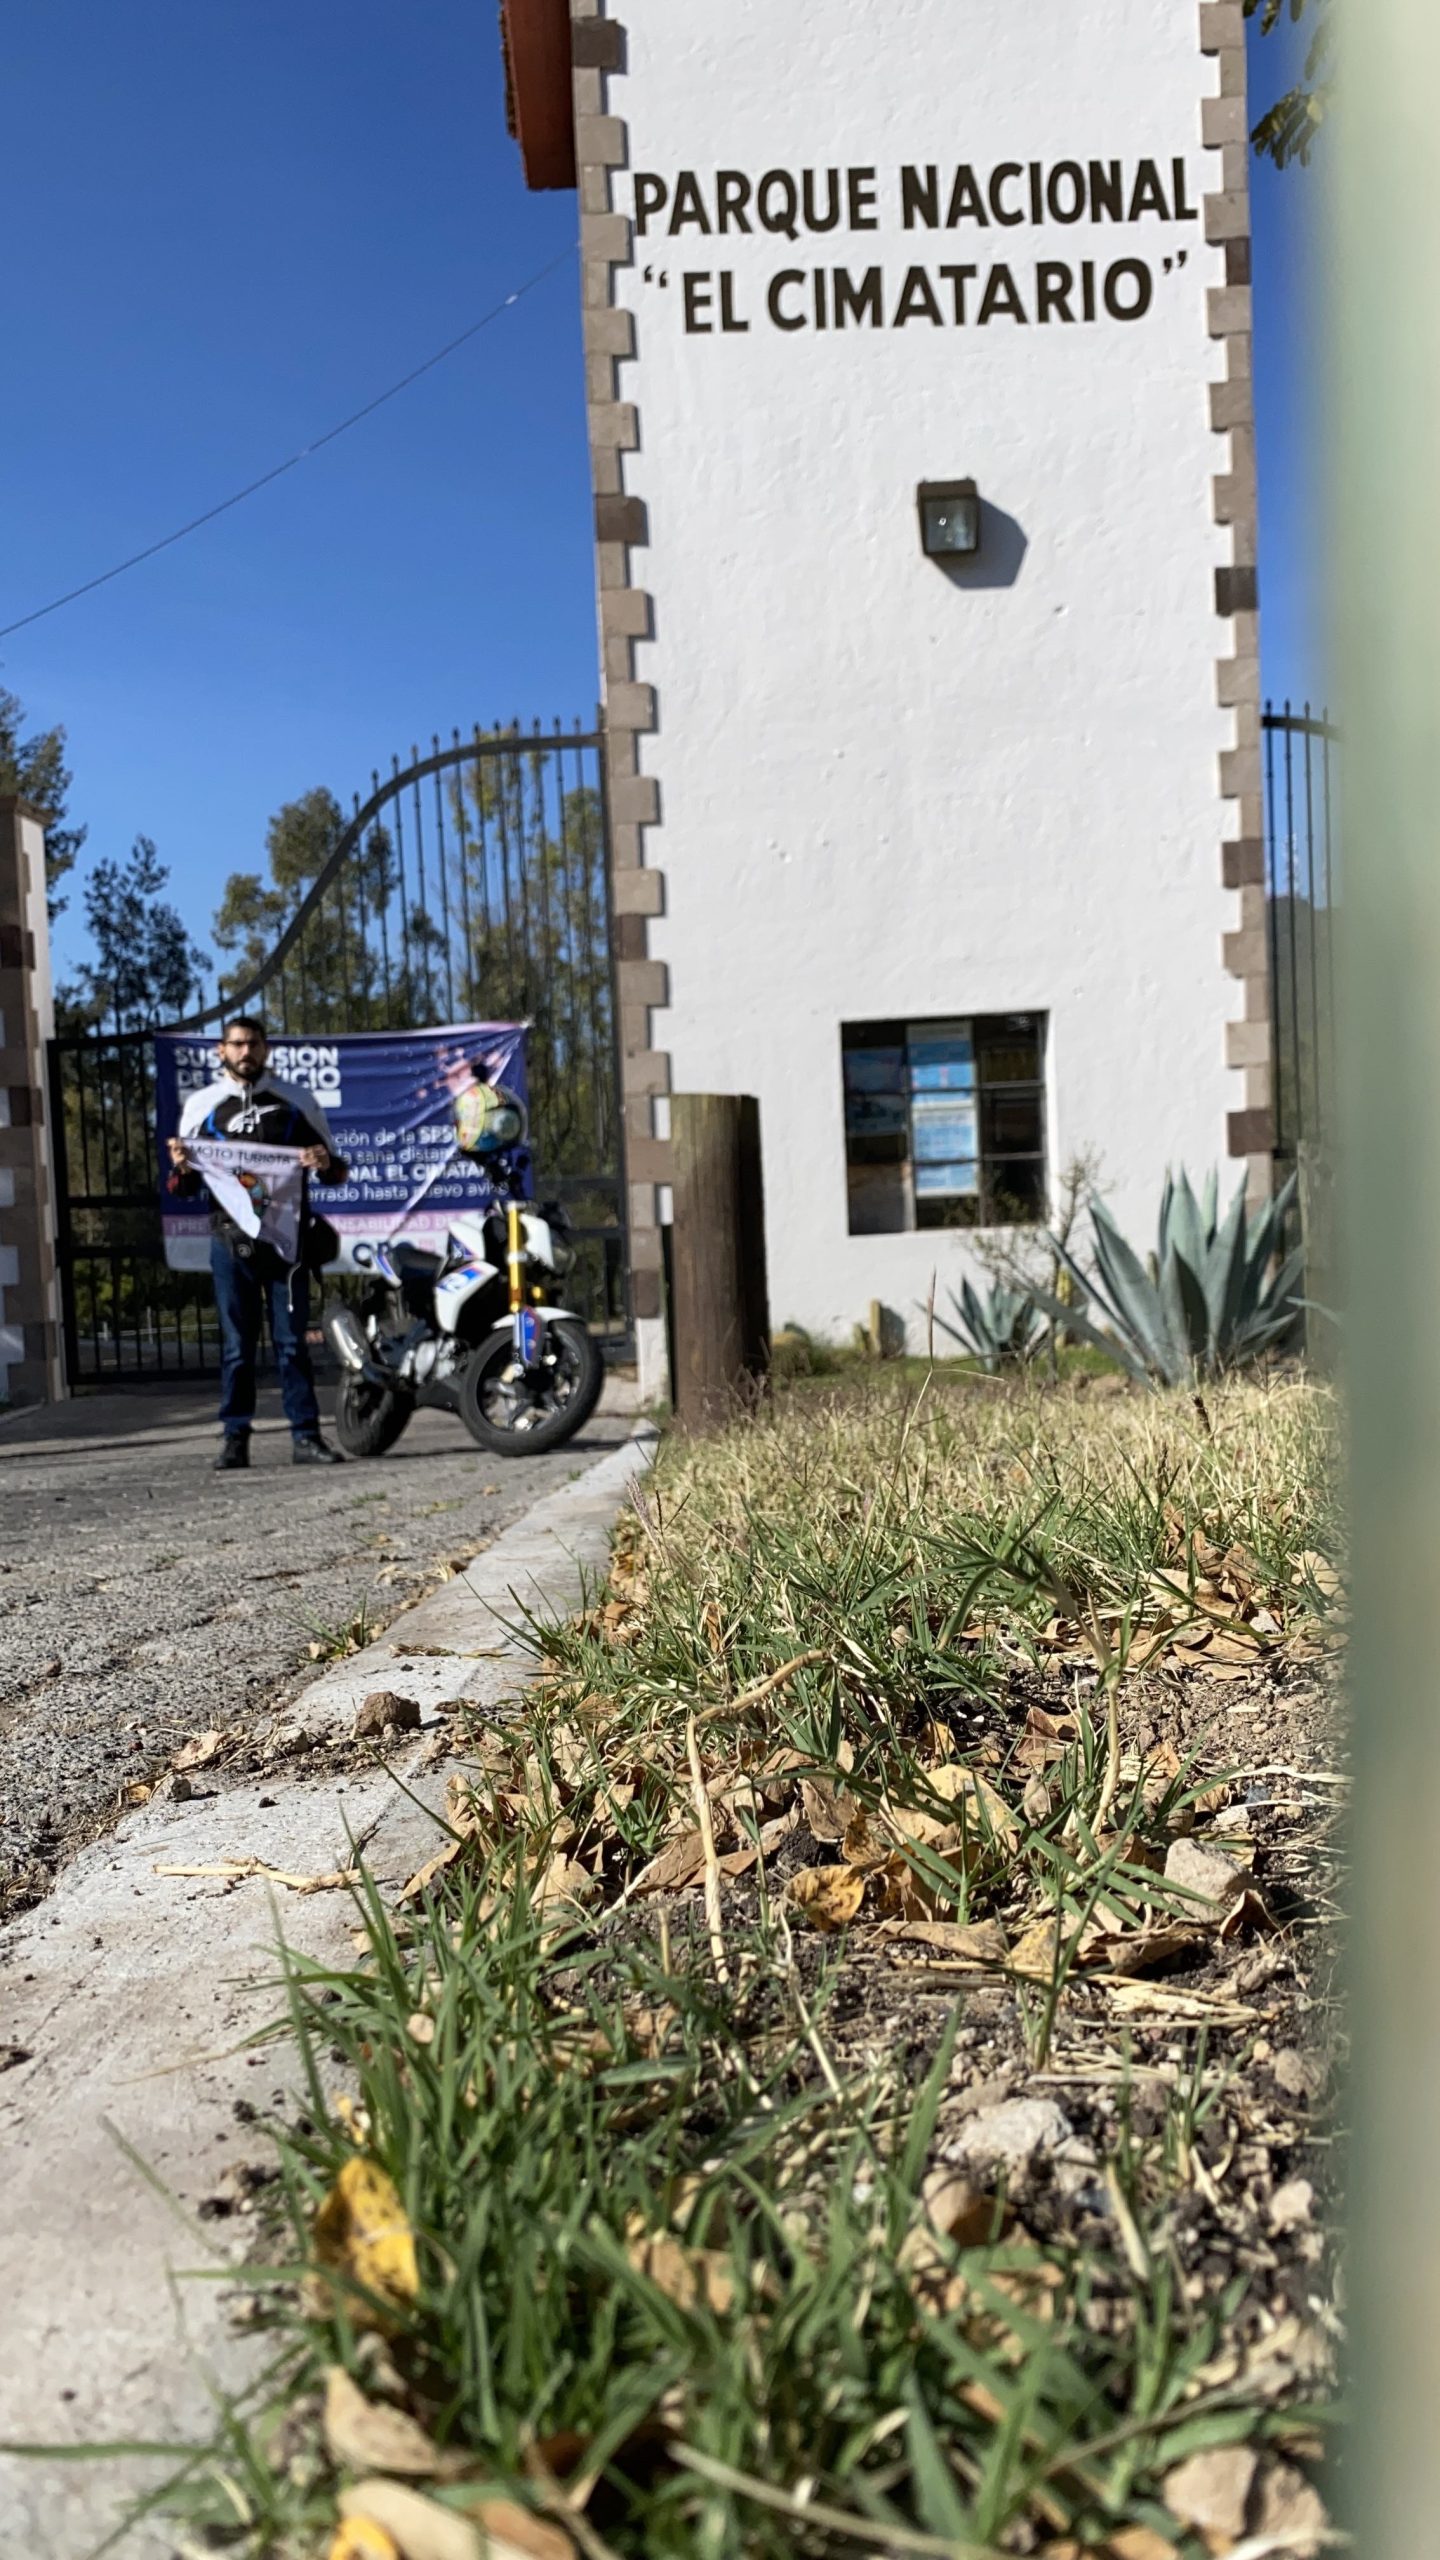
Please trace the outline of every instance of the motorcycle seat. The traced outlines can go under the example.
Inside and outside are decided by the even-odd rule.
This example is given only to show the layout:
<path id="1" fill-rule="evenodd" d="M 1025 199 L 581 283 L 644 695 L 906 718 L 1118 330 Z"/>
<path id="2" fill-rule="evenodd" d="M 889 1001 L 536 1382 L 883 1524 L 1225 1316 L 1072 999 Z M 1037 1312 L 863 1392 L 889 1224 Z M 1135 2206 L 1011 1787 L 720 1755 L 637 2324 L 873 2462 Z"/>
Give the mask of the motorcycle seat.
<path id="1" fill-rule="evenodd" d="M 434 1274 L 440 1270 L 443 1258 L 440 1254 L 404 1241 L 398 1241 L 389 1247 L 391 1260 L 398 1271 L 408 1271 L 418 1274 Z"/>

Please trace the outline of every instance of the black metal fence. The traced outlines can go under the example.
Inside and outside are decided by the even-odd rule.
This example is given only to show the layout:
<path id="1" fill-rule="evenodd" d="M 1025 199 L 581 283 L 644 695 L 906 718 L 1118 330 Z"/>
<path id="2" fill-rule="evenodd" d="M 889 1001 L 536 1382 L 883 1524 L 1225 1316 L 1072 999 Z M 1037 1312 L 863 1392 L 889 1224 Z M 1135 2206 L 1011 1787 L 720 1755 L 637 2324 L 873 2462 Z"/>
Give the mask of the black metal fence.
<path id="1" fill-rule="evenodd" d="M 626 1269 L 602 752 L 598 732 L 478 729 L 392 767 L 346 820 L 336 811 L 287 854 L 288 877 L 253 886 L 226 924 L 233 961 L 212 1005 L 174 1025 L 108 1024 L 57 1037 L 49 1060 L 67 1352 L 71 1384 L 214 1370 L 219 1350 L 207 1275 L 167 1270 L 163 1259 L 155 1133 L 154 1029 L 199 1030 L 236 1011 L 257 1011 L 278 1035 L 412 1028 L 471 1019 L 529 1021 L 530 1135 L 539 1187 L 566 1202 L 580 1250 L 566 1295 L 601 1331 L 626 1332 Z"/>
<path id="2" fill-rule="evenodd" d="M 1275 1150 L 1282 1172 L 1295 1168 L 1306 1155 L 1327 1156 L 1334 1137 L 1336 1056 L 1335 935 L 1341 873 L 1334 757 L 1340 733 L 1327 716 L 1286 706 L 1267 708 L 1263 720 L 1267 846 L 1267 898 L 1275 1062 L 1274 1086 Z"/>

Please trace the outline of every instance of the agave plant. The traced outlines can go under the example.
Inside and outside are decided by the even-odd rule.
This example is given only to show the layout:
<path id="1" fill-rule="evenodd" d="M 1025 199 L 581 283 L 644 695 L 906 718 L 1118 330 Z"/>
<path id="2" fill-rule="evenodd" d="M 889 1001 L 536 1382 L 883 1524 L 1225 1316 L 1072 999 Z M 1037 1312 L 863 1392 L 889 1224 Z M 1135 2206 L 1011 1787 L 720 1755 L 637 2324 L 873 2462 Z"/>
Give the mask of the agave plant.
<path id="1" fill-rule="evenodd" d="M 959 1324 L 951 1322 L 936 1310 L 934 1320 L 945 1333 L 978 1356 L 987 1372 L 1019 1364 L 1034 1354 L 1044 1333 L 1043 1320 L 1032 1295 L 995 1281 L 983 1298 L 965 1277 L 958 1297 L 953 1290 L 948 1294 Z"/>
<path id="2" fill-rule="evenodd" d="M 1300 1320 L 1303 1253 L 1297 1249 L 1277 1260 L 1277 1251 L 1296 1189 L 1294 1177 L 1253 1220 L 1247 1213 L 1242 1184 L 1222 1221 L 1218 1208 L 1218 1177 L 1212 1173 L 1200 1199 L 1183 1173 L 1178 1182 L 1168 1176 L 1160 1210 L 1157 1249 L 1147 1270 L 1100 1202 L 1090 1201 L 1096 1271 L 1083 1273 L 1066 1247 L 1055 1239 L 1056 1256 L 1077 1286 L 1082 1304 L 1068 1307 L 1037 1286 L 1034 1299 L 1057 1322 L 1114 1357 L 1134 1376 L 1180 1386 L 1245 1365 L 1293 1334 Z"/>

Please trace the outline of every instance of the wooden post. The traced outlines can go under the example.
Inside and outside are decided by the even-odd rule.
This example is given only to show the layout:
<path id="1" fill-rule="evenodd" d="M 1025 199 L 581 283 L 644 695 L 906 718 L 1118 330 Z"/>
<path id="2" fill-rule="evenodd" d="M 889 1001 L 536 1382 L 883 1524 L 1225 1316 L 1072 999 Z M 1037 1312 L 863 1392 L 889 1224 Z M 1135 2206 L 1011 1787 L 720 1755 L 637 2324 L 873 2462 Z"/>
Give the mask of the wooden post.
<path id="1" fill-rule="evenodd" d="M 674 1401 L 677 1417 L 689 1428 L 702 1428 L 755 1405 L 769 1368 L 769 1324 L 758 1101 L 750 1096 L 676 1094 L 671 1101 Z"/>

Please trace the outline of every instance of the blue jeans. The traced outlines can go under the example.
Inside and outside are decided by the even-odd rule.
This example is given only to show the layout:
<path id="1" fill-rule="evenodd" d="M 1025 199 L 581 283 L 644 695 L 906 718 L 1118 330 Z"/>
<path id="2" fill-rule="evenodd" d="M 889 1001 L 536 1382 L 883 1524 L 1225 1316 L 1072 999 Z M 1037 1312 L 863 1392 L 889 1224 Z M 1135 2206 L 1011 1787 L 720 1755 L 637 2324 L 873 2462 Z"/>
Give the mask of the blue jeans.
<path id="1" fill-rule="evenodd" d="M 256 1402 L 256 1363 L 263 1317 L 266 1313 L 279 1372 L 284 1411 L 295 1439 L 317 1436 L 319 1415 L 311 1363 L 304 1343 L 309 1311 L 308 1275 L 302 1270 L 288 1271 L 265 1249 L 260 1257 L 238 1257 L 220 1237 L 211 1239 L 210 1259 L 222 1340 L 222 1391 L 218 1417 L 227 1436 L 248 1434 Z"/>

